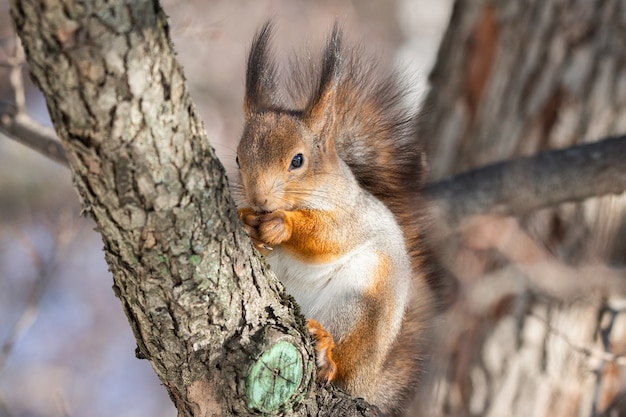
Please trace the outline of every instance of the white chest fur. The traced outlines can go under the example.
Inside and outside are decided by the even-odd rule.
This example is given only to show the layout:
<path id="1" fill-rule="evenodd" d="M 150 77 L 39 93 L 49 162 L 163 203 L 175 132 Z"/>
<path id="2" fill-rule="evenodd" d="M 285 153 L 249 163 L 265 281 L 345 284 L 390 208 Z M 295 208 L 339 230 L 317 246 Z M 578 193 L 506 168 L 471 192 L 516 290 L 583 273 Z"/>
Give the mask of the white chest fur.
<path id="1" fill-rule="evenodd" d="M 332 332 L 340 333 L 344 325 L 340 325 L 343 316 L 353 316 L 342 310 L 351 303 L 346 302 L 351 298 L 357 296 L 373 283 L 375 272 L 379 259 L 371 244 L 363 244 L 338 259 L 326 264 L 312 264 L 303 262 L 290 256 L 278 247 L 267 259 L 273 270 L 285 287 L 287 292 L 293 296 L 300 306 L 304 315 L 309 318 L 313 318 L 321 323 Z M 344 323 L 346 328 L 350 328 L 352 323 Z M 340 337 L 341 333 L 334 336 Z"/>

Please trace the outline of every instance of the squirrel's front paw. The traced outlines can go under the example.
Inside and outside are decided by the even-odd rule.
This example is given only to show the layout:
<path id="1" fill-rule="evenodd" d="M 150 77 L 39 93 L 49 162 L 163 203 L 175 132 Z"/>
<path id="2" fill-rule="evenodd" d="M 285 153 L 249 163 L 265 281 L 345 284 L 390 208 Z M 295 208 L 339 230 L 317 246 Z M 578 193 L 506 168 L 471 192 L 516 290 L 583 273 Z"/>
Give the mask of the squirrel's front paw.
<path id="1" fill-rule="evenodd" d="M 313 319 L 307 319 L 307 327 L 309 332 L 315 341 L 316 357 L 316 362 L 318 369 L 318 378 L 321 382 L 326 383 L 333 381 L 337 375 L 337 367 L 335 361 L 334 363 L 332 352 L 335 345 L 332 335 L 318 322 Z"/>
<path id="2" fill-rule="evenodd" d="M 267 248 L 264 243 L 260 238 L 258 233 L 259 219 L 259 215 L 250 208 L 242 208 L 238 210 L 239 216 L 243 223 L 246 231 L 250 237 L 255 247 L 260 251 L 262 255 L 267 255 L 271 248 Z"/>
<path id="3" fill-rule="evenodd" d="M 291 237 L 291 232 L 286 217 L 286 213 L 282 210 L 277 210 L 270 213 L 260 215 L 258 218 L 259 223 L 258 228 L 258 237 L 262 242 L 271 247 L 283 243 Z"/>

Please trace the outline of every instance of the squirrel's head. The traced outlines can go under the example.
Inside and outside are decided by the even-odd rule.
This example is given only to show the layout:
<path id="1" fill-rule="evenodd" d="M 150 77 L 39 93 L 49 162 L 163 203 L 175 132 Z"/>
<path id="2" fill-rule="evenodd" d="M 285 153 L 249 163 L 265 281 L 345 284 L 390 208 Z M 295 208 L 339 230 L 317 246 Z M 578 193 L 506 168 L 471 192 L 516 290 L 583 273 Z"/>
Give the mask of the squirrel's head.
<path id="1" fill-rule="evenodd" d="M 324 191 L 336 181 L 340 163 L 335 146 L 335 112 L 334 105 L 336 89 L 341 70 L 339 30 L 335 27 L 324 52 L 321 75 L 316 89 L 304 109 L 292 110 L 286 109 L 279 104 L 276 80 L 276 68 L 267 51 L 271 33 L 271 24 L 267 23 L 255 37 L 248 60 L 246 80 L 246 92 L 244 100 L 245 125 L 243 134 L 237 150 L 237 164 L 239 168 L 239 185 L 248 206 L 259 212 L 270 212 L 278 209 L 291 210 L 298 208 L 309 208 L 320 203 L 324 196 Z"/>

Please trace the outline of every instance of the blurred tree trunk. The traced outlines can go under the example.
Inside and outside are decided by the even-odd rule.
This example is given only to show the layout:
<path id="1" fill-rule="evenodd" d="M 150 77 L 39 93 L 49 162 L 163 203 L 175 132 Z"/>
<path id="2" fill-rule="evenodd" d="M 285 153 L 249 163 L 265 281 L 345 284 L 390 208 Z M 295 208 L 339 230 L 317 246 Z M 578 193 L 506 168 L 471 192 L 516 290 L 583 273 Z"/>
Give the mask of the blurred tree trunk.
<path id="1" fill-rule="evenodd" d="M 33 78 L 42 91 L 57 133 L 63 144 L 84 210 L 94 218 L 104 243 L 105 256 L 114 279 L 114 289 L 119 298 L 138 342 L 138 356 L 149 359 L 181 416 L 245 415 L 261 412 L 272 413 L 282 410 L 289 415 L 332 415 L 338 407 L 347 415 L 373 415 L 367 404 L 315 383 L 316 368 L 312 347 L 302 318 L 290 297 L 286 296 L 275 278 L 267 273 L 240 224 L 222 167 L 216 159 L 187 91 L 181 67 L 176 60 L 167 29 L 167 19 L 156 1 L 69 2 L 58 0 L 12 0 L 11 13 L 25 49 Z"/>
<path id="2" fill-rule="evenodd" d="M 510 249 L 498 251 L 496 245 L 478 249 L 471 245 L 472 235 L 461 236 L 457 245 L 448 244 L 444 257 L 461 281 L 460 299 L 448 313 L 441 360 L 447 372 L 441 381 L 437 411 L 440 415 L 541 416 L 588 416 L 602 412 L 626 385 L 623 354 L 626 343 L 626 310 L 615 302 L 608 289 L 597 285 L 593 291 L 544 291 L 533 285 L 563 278 L 550 275 L 548 266 L 578 274 L 580 269 L 566 269 L 561 262 L 572 263 L 581 267 L 601 261 L 623 266 L 626 261 L 626 197 L 622 195 L 588 200 L 581 204 L 566 204 L 534 213 L 518 220 L 522 227 L 512 229 Z M 626 3 L 620 0 L 525 0 L 457 0 L 431 79 L 432 89 L 423 106 L 426 114 L 421 134 L 429 139 L 432 180 L 504 159 L 583 143 L 626 132 Z M 538 258 L 553 260 L 531 271 Z M 591 280 L 604 278 L 600 272 L 586 276 Z"/>

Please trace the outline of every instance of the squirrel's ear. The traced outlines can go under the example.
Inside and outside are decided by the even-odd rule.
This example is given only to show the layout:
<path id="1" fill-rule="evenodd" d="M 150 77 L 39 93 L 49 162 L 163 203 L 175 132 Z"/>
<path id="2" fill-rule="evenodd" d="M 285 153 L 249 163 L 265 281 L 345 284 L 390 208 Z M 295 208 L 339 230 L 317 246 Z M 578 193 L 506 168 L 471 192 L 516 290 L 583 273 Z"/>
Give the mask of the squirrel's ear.
<path id="1" fill-rule="evenodd" d="M 248 57 L 244 103 L 244 111 L 246 118 L 251 116 L 252 114 L 262 112 L 275 106 L 277 90 L 276 85 L 276 64 L 269 54 L 268 50 L 272 35 L 273 23 L 269 20 L 254 37 L 251 49 Z"/>
<path id="2" fill-rule="evenodd" d="M 320 80 L 316 90 L 311 100 L 304 111 L 303 117 L 304 121 L 309 128 L 315 132 L 322 133 L 322 136 L 327 138 L 333 136 L 324 133 L 330 133 L 334 124 L 335 116 L 335 104 L 337 87 L 341 73 L 341 33 L 336 23 L 335 23 L 330 37 L 324 50 Z"/>

